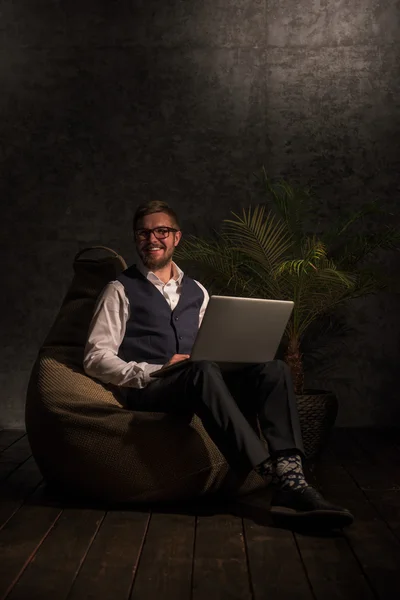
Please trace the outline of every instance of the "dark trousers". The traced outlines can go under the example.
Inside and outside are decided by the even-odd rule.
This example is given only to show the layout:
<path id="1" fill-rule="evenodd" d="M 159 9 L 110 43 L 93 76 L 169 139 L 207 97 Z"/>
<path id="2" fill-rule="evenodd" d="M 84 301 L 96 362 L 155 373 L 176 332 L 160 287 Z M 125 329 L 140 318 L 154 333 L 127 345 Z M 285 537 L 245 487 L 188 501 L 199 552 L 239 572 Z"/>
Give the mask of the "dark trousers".
<path id="1" fill-rule="evenodd" d="M 163 378 L 155 379 L 143 389 L 130 389 L 128 395 L 128 406 L 133 410 L 173 413 L 178 414 L 198 414 L 206 430 L 233 470 L 239 474 L 245 474 L 275 454 L 291 450 L 303 455 L 303 447 L 295 394 L 289 369 L 285 363 L 277 359 L 264 364 L 255 364 L 222 374 L 217 364 L 206 361 L 190 362 L 178 370 Z M 267 442 L 269 453 L 259 437 L 255 428 L 249 423 L 258 421 L 261 432 Z"/>

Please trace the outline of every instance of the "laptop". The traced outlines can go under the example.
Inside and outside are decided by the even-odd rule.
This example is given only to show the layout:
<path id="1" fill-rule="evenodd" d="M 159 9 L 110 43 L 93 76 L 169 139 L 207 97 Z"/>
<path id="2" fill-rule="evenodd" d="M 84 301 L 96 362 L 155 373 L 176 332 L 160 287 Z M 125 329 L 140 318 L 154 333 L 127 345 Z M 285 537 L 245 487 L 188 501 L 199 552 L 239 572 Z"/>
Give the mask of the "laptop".
<path id="1" fill-rule="evenodd" d="M 204 360 L 218 363 L 222 370 L 235 369 L 246 364 L 267 362 L 274 359 L 294 306 L 293 301 L 287 301 L 212 295 L 208 304 L 194 343 L 190 358 L 179 362 L 151 373 L 152 378 L 163 377 L 185 366 L 188 361 L 199 361 Z"/>

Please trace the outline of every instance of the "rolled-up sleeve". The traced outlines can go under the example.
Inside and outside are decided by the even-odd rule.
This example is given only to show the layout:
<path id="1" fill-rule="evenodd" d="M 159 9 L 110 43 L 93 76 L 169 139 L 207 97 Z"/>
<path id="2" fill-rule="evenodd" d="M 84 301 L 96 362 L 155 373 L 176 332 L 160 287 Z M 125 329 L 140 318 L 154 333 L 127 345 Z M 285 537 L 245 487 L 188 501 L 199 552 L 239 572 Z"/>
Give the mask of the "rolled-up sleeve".
<path id="1" fill-rule="evenodd" d="M 161 365 L 155 365 L 144 362 L 125 361 L 118 356 L 119 348 L 124 338 L 127 321 L 130 315 L 130 309 L 123 285 L 117 281 L 113 281 L 106 286 L 98 298 L 95 309 L 89 329 L 88 339 L 85 347 L 83 364 L 86 374 L 103 382 L 123 387 L 143 388 L 151 381 L 150 374 L 155 371 L 160 369 Z"/>

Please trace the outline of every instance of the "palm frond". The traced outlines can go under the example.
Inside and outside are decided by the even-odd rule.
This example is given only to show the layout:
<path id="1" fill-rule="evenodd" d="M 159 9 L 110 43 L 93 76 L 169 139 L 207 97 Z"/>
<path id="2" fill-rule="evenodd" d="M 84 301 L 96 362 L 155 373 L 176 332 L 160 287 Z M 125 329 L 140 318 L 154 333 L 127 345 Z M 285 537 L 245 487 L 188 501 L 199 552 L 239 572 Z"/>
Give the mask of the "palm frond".
<path id="1" fill-rule="evenodd" d="M 292 290 L 292 297 L 295 303 L 293 311 L 291 326 L 291 334 L 295 336 L 299 339 L 303 336 L 311 324 L 322 315 L 336 307 L 352 293 L 355 287 L 356 283 L 354 276 L 342 272 L 330 267 L 327 260 L 328 266 L 324 268 L 319 267 L 318 271 L 311 271 L 307 273 L 295 274 L 286 273 L 285 277 L 286 289 L 291 286 Z"/>
<path id="2" fill-rule="evenodd" d="M 319 261 L 327 256 L 327 250 L 326 246 L 323 241 L 319 239 L 315 236 L 306 236 L 302 242 L 302 252 L 308 260 L 313 261 Z"/>
<path id="3" fill-rule="evenodd" d="M 318 362 L 334 348 L 346 345 L 349 338 L 354 335 L 356 331 L 354 326 L 350 325 L 344 316 L 336 311 L 332 312 L 327 312 L 320 316 L 309 328 L 303 340 L 303 351 L 306 351 L 305 362 L 313 364 L 314 359 Z"/>
<path id="4" fill-rule="evenodd" d="M 259 288 L 252 281 L 252 277 L 246 274 L 246 258 L 222 241 L 215 240 L 209 241 L 193 236 L 189 236 L 175 249 L 175 258 L 185 265 L 196 266 L 201 270 L 204 284 L 215 291 L 245 295 L 252 297 L 257 295 Z"/>
<path id="5" fill-rule="evenodd" d="M 310 211 L 312 205 L 315 201 L 310 189 L 293 185 L 282 179 L 273 182 L 266 174 L 265 168 L 263 168 L 261 178 L 267 205 L 271 206 L 274 212 L 285 224 L 292 237 L 294 250 L 299 253 L 301 243 L 305 233 L 304 228 L 306 213 Z"/>
<path id="6" fill-rule="evenodd" d="M 394 250 L 399 248 L 400 244 L 400 231 L 396 228 L 387 226 L 381 231 L 365 234 L 358 234 L 340 246 L 334 251 L 335 261 L 340 264 L 345 268 L 350 268 L 354 267 L 379 250 Z"/>
<path id="7" fill-rule="evenodd" d="M 382 213 L 382 208 L 376 200 L 364 204 L 359 210 L 346 214 L 338 219 L 338 220 L 324 235 L 324 237 L 328 243 L 333 243 L 341 236 L 347 234 L 352 225 L 361 221 L 367 216 L 374 214 Z"/>
<path id="8" fill-rule="evenodd" d="M 277 275 L 280 275 L 286 272 L 300 276 L 301 273 L 307 273 L 308 269 L 312 268 L 316 271 L 316 267 L 306 259 L 294 259 L 290 260 L 284 261 L 278 265 L 276 272 Z"/>
<path id="9" fill-rule="evenodd" d="M 320 264 L 317 270 L 318 280 L 318 285 L 326 285 L 327 289 L 330 286 L 340 285 L 346 288 L 350 288 L 355 284 L 356 277 L 353 273 L 339 270 L 333 262 L 333 261 L 327 259 Z"/>
<path id="10" fill-rule="evenodd" d="M 318 265 L 322 259 L 326 257 L 326 248 L 322 242 L 314 238 L 306 238 L 302 244 L 302 253 L 301 251 L 302 258 L 299 258 L 282 261 L 278 266 L 276 272 L 279 275 L 286 271 L 292 274 L 297 274 L 299 277 L 301 273 L 308 273 L 310 269 L 317 271 L 318 269 Z"/>
<path id="11" fill-rule="evenodd" d="M 354 278 L 355 278 L 353 287 L 348 290 L 343 300 L 349 300 L 373 294 L 383 290 L 387 287 L 387 282 L 382 278 L 378 276 L 371 270 L 361 270 L 354 274 Z"/>
<path id="12" fill-rule="evenodd" d="M 324 258 L 317 260 L 312 260 L 308 257 L 306 258 L 284 261 L 278 266 L 277 275 L 285 275 L 290 277 L 285 280 L 294 288 L 301 288 L 303 294 L 307 294 L 307 304 L 312 303 L 314 294 L 327 293 L 329 294 L 334 293 L 334 287 L 344 291 L 353 287 L 356 281 L 356 276 L 348 272 L 338 270 L 332 260 Z"/>
<path id="13" fill-rule="evenodd" d="M 266 215 L 264 206 L 257 206 L 253 209 L 250 207 L 247 211 L 243 209 L 242 217 L 232 212 L 235 219 L 228 219 L 224 220 L 224 233 L 229 239 L 231 244 L 260 264 L 267 272 L 273 272 L 277 264 L 285 255 L 291 247 L 292 243 L 292 238 L 285 225 L 282 221 L 277 220 L 275 216 L 270 212 Z"/>

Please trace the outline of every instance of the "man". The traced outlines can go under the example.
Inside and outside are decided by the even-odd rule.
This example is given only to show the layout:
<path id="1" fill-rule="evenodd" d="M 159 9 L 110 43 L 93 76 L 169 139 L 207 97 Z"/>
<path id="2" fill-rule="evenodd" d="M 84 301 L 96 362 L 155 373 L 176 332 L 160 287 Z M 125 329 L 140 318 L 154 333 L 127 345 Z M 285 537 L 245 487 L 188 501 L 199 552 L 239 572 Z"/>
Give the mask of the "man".
<path id="1" fill-rule="evenodd" d="M 210 436 L 223 454 L 233 470 L 242 475 L 254 469 L 262 475 L 272 479 L 275 489 L 271 504 L 272 514 L 315 525 L 342 527 L 351 523 L 354 519 L 349 511 L 329 503 L 312 487 L 307 484 L 302 467 L 303 448 L 295 397 L 289 369 L 282 361 L 271 361 L 265 364 L 248 365 L 236 371 L 223 374 L 215 363 L 204 361 L 191 361 L 162 378 L 151 378 L 150 374 L 162 367 L 188 358 L 209 299 L 208 293 L 201 284 L 185 275 L 173 261 L 174 250 L 182 236 L 175 212 L 165 202 L 153 201 L 140 206 L 134 215 L 133 228 L 140 264 L 129 268 L 114 281 L 107 285 L 98 299 L 90 329 L 84 357 L 84 366 L 86 373 L 125 392 L 128 404 L 134 410 L 173 412 L 190 411 L 199 416 Z M 247 419 L 256 414 L 268 448 L 268 452 Z"/>

